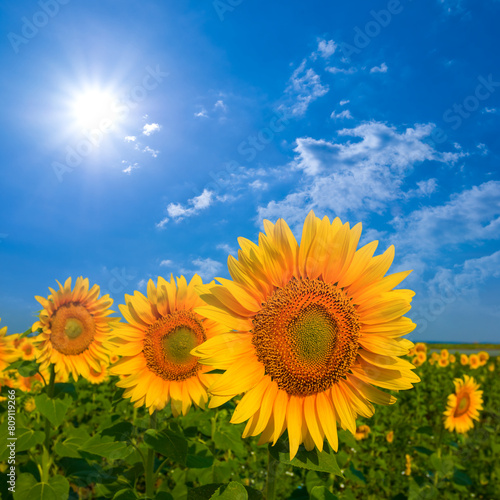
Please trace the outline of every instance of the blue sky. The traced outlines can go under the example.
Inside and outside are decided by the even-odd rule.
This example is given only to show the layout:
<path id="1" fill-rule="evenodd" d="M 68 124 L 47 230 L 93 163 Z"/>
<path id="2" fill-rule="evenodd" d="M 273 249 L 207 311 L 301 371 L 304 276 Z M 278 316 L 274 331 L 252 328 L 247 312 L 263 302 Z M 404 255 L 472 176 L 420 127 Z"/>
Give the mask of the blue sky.
<path id="1" fill-rule="evenodd" d="M 298 235 L 307 211 L 364 224 L 362 244 L 378 238 L 380 253 L 394 242 L 397 254 L 392 270 L 415 269 L 405 283 L 417 292 L 410 316 L 419 324 L 411 340 L 490 341 L 499 340 L 500 298 L 500 180 L 499 176 L 500 68 L 498 56 L 500 1 L 443 0 L 356 2 L 272 2 L 241 0 L 163 2 L 135 1 L 21 0 L 0 5 L 2 88 L 0 187 L 3 207 L 0 217 L 0 317 L 11 333 L 26 330 L 35 319 L 38 303 L 33 299 L 69 276 L 85 276 L 115 297 L 115 311 L 124 294 L 143 289 L 149 277 L 199 273 L 206 280 L 227 275 L 227 254 L 236 254 L 238 235 L 256 240 L 264 218 L 284 218 Z"/>

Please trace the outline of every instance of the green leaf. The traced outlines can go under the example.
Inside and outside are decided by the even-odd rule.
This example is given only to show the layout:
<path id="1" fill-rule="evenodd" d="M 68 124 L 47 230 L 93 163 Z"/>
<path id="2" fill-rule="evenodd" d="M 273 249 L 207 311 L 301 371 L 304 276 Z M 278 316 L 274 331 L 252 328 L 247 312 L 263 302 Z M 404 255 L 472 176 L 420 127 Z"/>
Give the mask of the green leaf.
<path id="1" fill-rule="evenodd" d="M 423 427 L 419 427 L 416 432 L 420 434 L 425 434 L 431 436 L 435 435 L 434 434 L 433 428 L 429 426 L 421 426 Z"/>
<path id="2" fill-rule="evenodd" d="M 358 446 L 358 443 L 352 433 L 346 430 L 340 430 L 339 429 L 338 434 L 339 443 L 343 443 L 347 446 L 351 448 L 355 448 L 355 450 Z"/>
<path id="3" fill-rule="evenodd" d="M 112 460 L 122 459 L 129 455 L 131 451 L 130 447 L 128 446 L 126 442 L 116 441 L 110 436 L 105 436 L 95 435 L 85 443 L 81 447 L 79 451 L 97 455 Z"/>
<path id="4" fill-rule="evenodd" d="M 433 451 L 427 448 L 419 446 L 417 446 L 413 447 L 413 449 L 420 453 L 430 456 L 431 455 L 434 453 Z"/>
<path id="5" fill-rule="evenodd" d="M 208 447 L 204 444 L 198 441 L 194 441 L 189 444 L 187 453 L 186 466 L 189 468 L 202 468 L 211 467 L 213 463 L 214 459 L 213 455 Z"/>
<path id="6" fill-rule="evenodd" d="M 342 474 L 335 458 L 335 454 L 330 448 L 328 442 L 325 441 L 323 451 L 319 453 L 316 448 L 311 451 L 306 451 L 304 447 L 300 446 L 296 455 L 291 461 L 289 457 L 289 447 L 287 438 L 280 438 L 274 446 L 269 445 L 269 453 L 278 461 L 284 464 L 316 471 L 328 472 L 342 477 Z"/>
<path id="7" fill-rule="evenodd" d="M 432 454 L 430 458 L 431 463 L 435 471 L 441 475 L 447 477 L 452 475 L 454 470 L 454 466 L 452 458 L 448 457 L 440 457 L 436 454 Z"/>
<path id="8" fill-rule="evenodd" d="M 101 436 L 111 436 L 120 441 L 126 441 L 130 436 L 134 430 L 134 426 L 129 422 L 125 421 L 121 421 L 109 427 L 108 427 L 101 431 Z"/>
<path id="9" fill-rule="evenodd" d="M 48 482 L 37 482 L 35 478 L 29 473 L 21 473 L 17 479 L 14 495 L 13 494 L 14 500 L 59 500 L 68 498 L 70 485 L 66 478 L 61 475 L 56 475 L 48 479 Z"/>
<path id="10" fill-rule="evenodd" d="M 68 394 L 75 401 L 78 397 L 74 384 L 70 383 L 55 383 L 54 386 L 54 397 L 57 398 L 62 395 L 64 394 Z"/>
<path id="11" fill-rule="evenodd" d="M 471 486 L 473 483 L 471 479 L 466 473 L 455 468 L 452 479 L 454 483 L 455 483 L 462 486 Z"/>
<path id="12" fill-rule="evenodd" d="M 31 360 L 27 360 L 22 362 L 18 369 L 18 373 L 23 377 L 29 377 L 33 376 L 37 373 L 39 372 L 39 364 L 35 362 L 37 361 Z"/>
<path id="13" fill-rule="evenodd" d="M 205 372 L 205 374 L 224 374 L 226 370 L 219 369 L 215 369 L 208 372 Z"/>
<path id="14" fill-rule="evenodd" d="M 366 484 L 366 479 L 362 472 L 356 469 L 351 462 L 348 470 L 345 471 L 345 476 L 349 479 L 359 484 Z"/>
<path id="15" fill-rule="evenodd" d="M 226 426 L 215 432 L 214 431 L 213 439 L 214 443 L 218 449 L 226 451 L 226 450 L 230 450 L 236 454 L 236 455 L 241 456 L 246 454 L 246 450 L 243 444 L 243 440 L 241 438 L 239 429 L 238 429 L 233 426 Z"/>
<path id="16" fill-rule="evenodd" d="M 138 497 L 134 490 L 130 488 L 126 488 L 128 489 L 124 489 L 117 491 L 113 497 L 113 500 L 136 500 Z"/>
<path id="17" fill-rule="evenodd" d="M 159 432 L 152 429 L 145 431 L 144 440 L 147 445 L 152 448 L 158 453 L 182 465 L 186 465 L 188 452 L 188 442 L 184 437 L 167 430 Z"/>
<path id="18" fill-rule="evenodd" d="M 84 428 L 72 428 L 67 430 L 65 434 L 67 438 L 57 441 L 54 447 L 55 453 L 60 457 L 81 458 L 79 451 L 84 443 L 85 443 L 91 438 Z"/>
<path id="19" fill-rule="evenodd" d="M 315 486 L 312 490 L 310 494 L 310 500 L 337 500 L 337 497 L 330 492 L 325 486 Z"/>
<path id="20" fill-rule="evenodd" d="M 231 481 L 227 486 L 222 486 L 216 490 L 216 491 L 210 498 L 210 500 L 214 499 L 227 500 L 248 500 L 248 494 L 245 488 L 242 484 L 235 481 Z"/>
<path id="21" fill-rule="evenodd" d="M 68 409 L 71 404 L 71 398 L 65 395 L 64 399 L 54 399 L 50 398 L 45 394 L 40 394 L 34 398 L 36 406 L 40 413 L 47 418 L 53 427 L 59 427 L 64 420 L 64 418 Z"/>
<path id="22" fill-rule="evenodd" d="M 21 428 L 16 428 L 16 435 L 17 439 L 16 444 L 16 451 L 20 452 L 22 451 L 29 450 L 33 448 L 37 445 L 43 443 L 45 437 L 45 433 L 41 431 L 36 431 L 31 429 Z"/>

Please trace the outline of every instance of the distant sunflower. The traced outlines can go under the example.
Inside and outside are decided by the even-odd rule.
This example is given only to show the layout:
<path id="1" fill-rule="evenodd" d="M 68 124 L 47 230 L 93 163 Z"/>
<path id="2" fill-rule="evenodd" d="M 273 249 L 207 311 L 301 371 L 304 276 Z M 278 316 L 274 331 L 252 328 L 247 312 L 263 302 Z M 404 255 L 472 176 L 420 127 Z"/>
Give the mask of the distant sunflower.
<path id="1" fill-rule="evenodd" d="M 449 357 L 450 364 L 451 362 L 452 364 L 456 362 L 456 356 L 452 354 Z"/>
<path id="2" fill-rule="evenodd" d="M 405 474 L 406 476 L 410 476 L 411 474 L 412 463 L 412 459 L 410 455 L 406 453 L 405 458 Z"/>
<path id="3" fill-rule="evenodd" d="M 416 367 L 418 367 L 422 365 L 422 363 L 418 356 L 414 356 L 411 362 Z"/>
<path id="4" fill-rule="evenodd" d="M 71 278 L 68 278 L 63 286 L 58 282 L 59 290 L 48 289 L 52 292 L 48 298 L 35 297 L 43 308 L 40 313 L 39 320 L 32 325 L 32 332 L 41 328 L 42 332 L 37 338 L 38 343 L 36 354 L 37 360 L 43 368 L 47 368 L 50 364 L 54 364 L 56 373 L 66 379 L 70 373 L 76 381 L 79 375 L 88 378 L 91 368 L 99 371 L 101 362 L 107 362 L 108 356 L 108 344 L 112 323 L 117 319 L 108 317 L 112 312 L 110 308 L 113 301 L 108 295 L 99 298 L 100 289 L 96 284 L 89 290 L 89 280 L 78 277 L 74 289 L 71 289 Z"/>
<path id="5" fill-rule="evenodd" d="M 478 355 L 474 354 L 471 354 L 469 357 L 469 362 L 470 368 L 475 369 L 477 369 L 481 364 Z"/>
<path id="6" fill-rule="evenodd" d="M 422 343 L 420 342 L 415 344 L 415 351 L 418 352 L 422 352 L 426 353 L 427 352 L 427 348 L 425 343 Z"/>
<path id="7" fill-rule="evenodd" d="M 473 420 L 479 420 L 479 411 L 483 409 L 482 405 L 483 401 L 482 397 L 483 391 L 478 390 L 480 386 L 475 382 L 474 378 L 464 375 L 463 379 L 454 379 L 455 393 L 448 396 L 447 408 L 444 414 L 444 422 L 445 428 L 451 431 L 455 430 L 459 433 L 465 433 L 473 427 Z"/>
<path id="8" fill-rule="evenodd" d="M 118 306 L 128 323 L 120 323 L 114 332 L 117 337 L 115 354 L 123 356 L 111 369 L 112 373 L 123 377 L 116 385 L 126 388 L 123 396 L 130 399 L 137 407 L 145 404 L 151 414 L 156 410 L 162 410 L 170 401 L 173 416 L 187 413 L 193 403 L 202 408 L 208 400 L 207 388 L 218 376 L 205 373 L 213 369 L 199 364 L 196 357 L 190 354 L 191 350 L 208 339 L 213 338 L 226 330 L 221 324 L 194 311 L 193 308 L 206 305 L 198 296 L 195 290 L 195 285 L 202 285 L 202 279 L 196 274 L 188 285 L 183 275 L 177 279 L 177 286 L 172 276 L 169 283 L 160 276 L 156 285 L 150 279 L 147 290 L 147 297 L 136 290 L 133 296 L 125 295 L 126 305 Z"/>
<path id="9" fill-rule="evenodd" d="M 465 354 L 461 354 L 460 359 L 460 361 L 461 365 L 465 366 L 469 364 L 469 359 L 467 355 Z"/>
<path id="10" fill-rule="evenodd" d="M 6 336 L 7 332 L 7 326 L 0 328 L 0 377 L 4 369 L 12 362 L 17 358 L 17 356 L 8 337 Z"/>
<path id="11" fill-rule="evenodd" d="M 31 360 L 35 359 L 35 348 L 33 342 L 35 341 L 36 337 L 26 337 L 24 342 L 20 345 L 21 357 L 24 360 Z"/>
<path id="12" fill-rule="evenodd" d="M 287 428 L 291 458 L 295 456 L 301 442 L 308 451 L 316 447 L 322 451 L 325 436 L 334 450 L 338 449 L 337 422 L 355 435 L 357 414 L 368 418 L 375 412 L 372 403 L 393 404 L 396 398 L 377 389 L 373 385 L 388 389 L 409 389 L 420 380 L 413 372 L 414 365 L 398 356 L 407 355 L 414 344 L 400 337 L 412 331 L 416 325 L 406 317 L 414 291 L 394 289 L 411 271 L 385 276 L 393 260 L 394 246 L 375 258 L 376 241 L 356 250 L 361 233 L 361 223 L 352 228 L 337 218 L 331 223 L 326 216 L 321 221 L 311 212 L 305 220 L 300 246 L 285 222 L 280 218 L 275 225 L 264 220 L 265 234 L 259 234 L 259 246 L 241 237 L 238 260 L 230 256 L 228 260 L 229 271 L 234 281 L 219 279 L 220 285 L 199 287 L 200 295 L 209 305 L 195 310 L 224 324 L 230 332 L 208 341 L 192 351 L 204 364 L 226 370 L 210 388 L 210 407 L 217 407 L 240 393 L 245 393 L 232 416 L 232 423 L 247 422 L 243 437 L 261 434 L 259 443 L 275 442 Z"/>
<path id="13" fill-rule="evenodd" d="M 431 357 L 433 359 L 436 361 L 440 358 L 440 354 L 436 352 L 432 352 Z"/>
<path id="14" fill-rule="evenodd" d="M 107 366 L 105 363 L 101 363 L 100 370 L 95 370 L 91 367 L 89 371 L 89 376 L 86 378 L 93 384 L 100 384 L 105 381 L 108 375 L 108 371 Z"/>
<path id="15" fill-rule="evenodd" d="M 481 366 L 484 366 L 487 362 L 489 359 L 489 353 L 485 351 L 480 351 L 478 354 L 479 361 Z"/>
<path id="16" fill-rule="evenodd" d="M 422 364 L 427 360 L 427 356 L 425 352 L 423 351 L 418 351 L 417 353 L 417 357 L 420 363 L 421 364 Z"/>
<path id="17" fill-rule="evenodd" d="M 488 366 L 488 370 L 491 372 L 495 371 L 495 367 L 494 363 L 489 363 Z"/>
<path id="18" fill-rule="evenodd" d="M 392 430 L 386 434 L 386 439 L 388 443 L 392 443 L 394 439 L 394 431 Z"/>
<path id="19" fill-rule="evenodd" d="M 367 425 L 361 425 L 356 428 L 355 437 L 358 440 L 366 439 L 371 431 L 370 427 Z"/>
<path id="20" fill-rule="evenodd" d="M 441 357 L 440 359 L 439 357 L 438 363 L 440 367 L 445 367 L 449 365 L 449 363 L 450 363 L 448 358 L 445 358 Z"/>

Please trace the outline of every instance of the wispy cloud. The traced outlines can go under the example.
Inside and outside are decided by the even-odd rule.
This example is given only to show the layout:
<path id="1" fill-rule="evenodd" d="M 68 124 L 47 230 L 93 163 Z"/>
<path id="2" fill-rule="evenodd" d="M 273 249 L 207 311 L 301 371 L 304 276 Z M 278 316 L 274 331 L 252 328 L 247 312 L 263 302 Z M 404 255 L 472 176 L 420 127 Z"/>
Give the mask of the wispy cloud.
<path id="1" fill-rule="evenodd" d="M 138 163 L 130 163 L 125 160 L 122 160 L 122 164 L 127 166 L 121 171 L 124 173 L 128 175 L 130 175 L 131 174 L 133 170 L 141 168 L 140 167 Z"/>
<path id="2" fill-rule="evenodd" d="M 341 73 L 346 74 L 352 74 L 356 72 L 357 72 L 357 68 L 353 67 L 344 68 L 334 67 L 327 67 L 326 70 L 327 71 L 333 74 Z"/>
<path id="3" fill-rule="evenodd" d="M 282 200 L 272 201 L 265 206 L 258 209 L 259 219 L 283 217 L 295 224 L 302 220 L 311 209 L 338 215 L 352 213 L 359 217 L 366 213 L 374 212 L 383 213 L 390 203 L 398 199 L 403 199 L 405 191 L 403 183 L 416 164 L 431 160 L 444 163 L 453 164 L 463 153 L 440 153 L 424 141 L 432 132 L 434 126 L 417 124 L 401 133 L 395 128 L 379 122 L 370 121 L 353 128 L 340 130 L 338 136 L 360 138 L 355 142 L 335 142 L 307 137 L 296 139 L 294 167 L 303 173 L 296 188 Z"/>
<path id="4" fill-rule="evenodd" d="M 159 152 L 158 150 L 155 150 L 149 147 L 150 146 L 145 146 L 142 150 L 142 152 L 151 154 L 151 156 L 155 158 L 158 156 Z"/>
<path id="5" fill-rule="evenodd" d="M 289 102 L 283 106 L 291 115 L 299 117 L 305 114 L 310 104 L 320 97 L 326 94 L 329 90 L 329 86 L 321 83 L 320 76 L 311 68 L 306 68 L 307 62 L 305 58 L 298 67 L 294 71 L 288 82 L 285 93 Z"/>
<path id="6" fill-rule="evenodd" d="M 197 274 L 205 281 L 209 281 L 213 280 L 216 276 L 220 274 L 223 269 L 223 264 L 217 261 L 210 258 L 196 258 L 191 263 L 193 267 L 191 267 L 188 269 L 181 269 L 181 272 L 183 275 L 190 276 Z"/>
<path id="7" fill-rule="evenodd" d="M 208 118 L 208 116 L 207 111 L 205 107 L 201 106 L 200 109 L 200 111 L 194 113 L 194 116 L 200 118 Z"/>
<path id="8" fill-rule="evenodd" d="M 384 62 L 379 66 L 372 67 L 370 70 L 370 73 L 386 73 L 388 69 L 388 67 L 386 63 Z"/>
<path id="9" fill-rule="evenodd" d="M 338 113 L 337 113 L 334 111 L 331 113 L 330 118 L 335 119 L 351 119 L 353 118 L 349 110 L 347 109 L 346 109 L 342 111 Z"/>
<path id="10" fill-rule="evenodd" d="M 209 207 L 214 202 L 214 193 L 209 190 L 205 189 L 200 195 L 188 200 L 186 207 L 179 203 L 170 203 L 167 208 L 168 217 L 165 217 L 163 220 L 156 224 L 157 227 L 162 228 L 172 218 L 176 223 L 184 219 L 184 218 L 193 216 L 197 214 L 201 211 Z"/>
<path id="11" fill-rule="evenodd" d="M 228 111 L 227 110 L 227 107 L 223 101 L 224 100 L 218 99 L 220 100 L 217 100 L 214 106 L 214 110 L 220 110 L 224 112 Z"/>
<path id="12" fill-rule="evenodd" d="M 164 259 L 166 260 L 162 260 L 159 265 L 162 267 L 171 267 L 173 263 L 173 261 L 169 259 Z"/>
<path id="13" fill-rule="evenodd" d="M 143 126 L 143 130 L 142 133 L 147 136 L 149 136 L 154 133 L 159 131 L 160 129 L 160 125 L 157 123 L 149 123 L 151 124 L 146 124 Z"/>
<path id="14" fill-rule="evenodd" d="M 351 101 L 349 100 L 342 100 L 339 102 L 340 106 L 343 106 L 349 103 Z"/>
<path id="15" fill-rule="evenodd" d="M 318 54 L 325 59 L 327 59 L 333 55 L 338 47 L 338 45 L 332 40 L 318 39 L 318 44 L 317 51 L 314 55 Z"/>
<path id="16" fill-rule="evenodd" d="M 124 139 L 125 142 L 135 142 L 136 140 L 136 136 L 125 136 Z"/>

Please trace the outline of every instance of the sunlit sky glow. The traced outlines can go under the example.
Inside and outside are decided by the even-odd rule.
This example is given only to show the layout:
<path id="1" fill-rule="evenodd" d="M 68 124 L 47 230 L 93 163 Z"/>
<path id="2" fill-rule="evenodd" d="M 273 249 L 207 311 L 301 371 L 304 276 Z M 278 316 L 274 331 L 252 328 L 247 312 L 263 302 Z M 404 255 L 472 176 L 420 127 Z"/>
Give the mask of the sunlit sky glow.
<path id="1" fill-rule="evenodd" d="M 75 2 L 60 3 L 46 15 L 38 2 L 22 0 L 0 5 L 1 57 L 3 61 L 0 182 L 3 208 L 0 215 L 0 317 L 11 333 L 27 330 L 34 321 L 39 304 L 33 299 L 69 276 L 85 276 L 115 298 L 115 311 L 126 293 L 144 289 L 150 277 L 200 273 L 204 280 L 228 276 L 226 262 L 228 254 L 236 255 L 238 235 L 256 241 L 264 218 L 284 217 L 297 235 L 308 211 L 363 224 L 363 243 L 378 238 L 380 253 L 393 243 L 397 246 L 393 271 L 414 269 L 405 285 L 417 292 L 410 315 L 419 325 L 411 340 L 498 341 L 500 318 L 500 180 L 499 175 L 500 75 L 498 61 L 500 1 L 438 0 L 388 2 L 283 2 L 245 1 L 233 7 L 227 2 Z"/>

